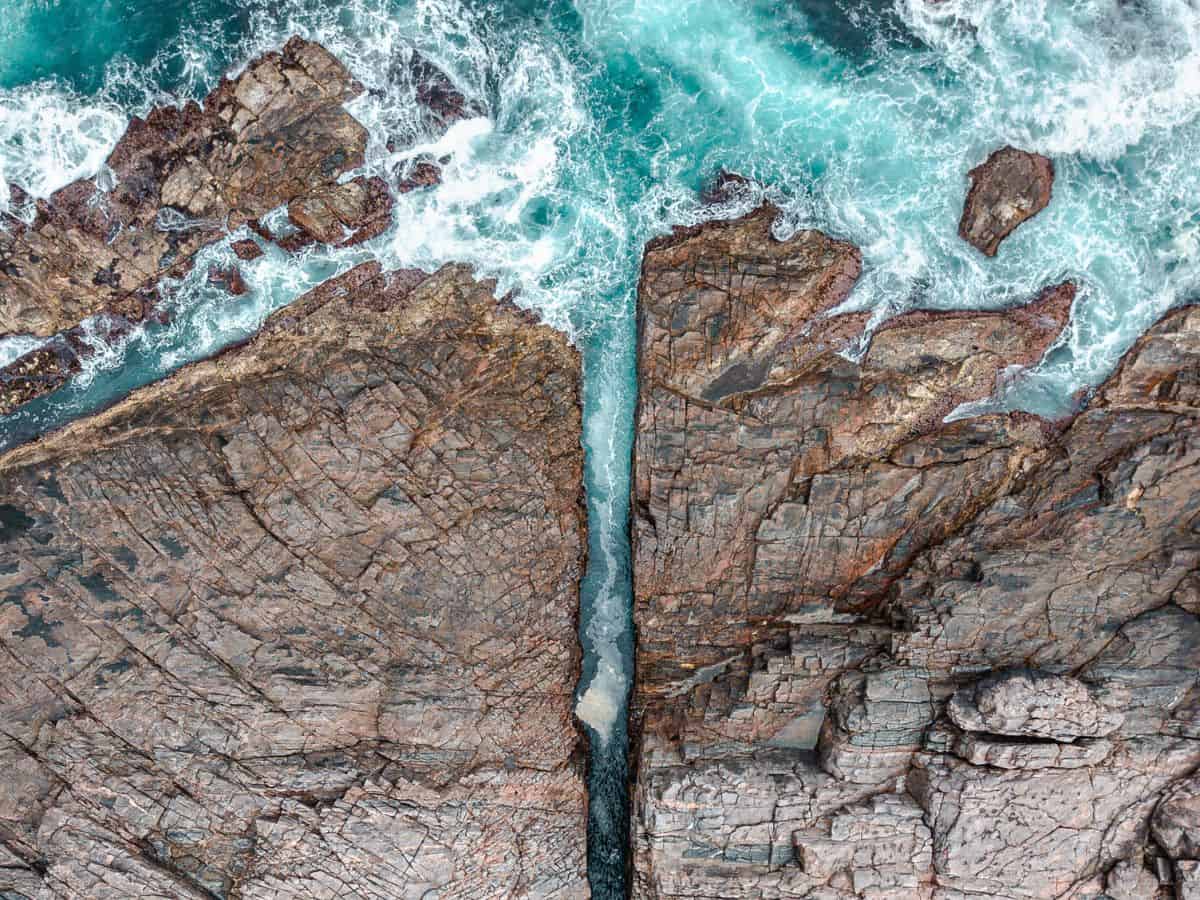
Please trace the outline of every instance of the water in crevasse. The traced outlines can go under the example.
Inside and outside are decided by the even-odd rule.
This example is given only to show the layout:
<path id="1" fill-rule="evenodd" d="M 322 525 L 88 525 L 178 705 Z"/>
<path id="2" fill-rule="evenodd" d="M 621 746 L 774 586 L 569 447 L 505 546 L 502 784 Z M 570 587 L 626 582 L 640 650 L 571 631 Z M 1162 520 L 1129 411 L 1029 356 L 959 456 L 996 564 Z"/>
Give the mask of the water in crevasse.
<path id="1" fill-rule="evenodd" d="M 0 204 L 6 180 L 40 196 L 98 169 L 132 113 L 205 93 L 221 74 L 298 32 L 327 44 L 369 89 L 349 108 L 371 131 L 367 171 L 387 173 L 394 164 L 383 137 L 411 120 L 412 92 L 389 63 L 413 46 L 444 67 L 486 113 L 436 140 L 436 154 L 451 157 L 440 188 L 398 197 L 394 230 L 353 251 L 312 250 L 297 259 L 275 250 L 243 268 L 254 292 L 233 304 L 204 283 L 207 259 L 172 289 L 173 324 L 150 327 L 97 352 L 75 384 L 0 421 L 0 446 L 30 438 L 253 332 L 267 314 L 315 284 L 373 255 L 392 267 L 467 261 L 573 337 L 584 351 L 590 563 L 583 587 L 581 633 L 585 651 L 578 710 L 592 740 L 589 866 L 595 897 L 623 896 L 628 821 L 624 715 L 631 673 L 630 566 L 627 531 L 634 383 L 634 292 L 641 245 L 651 236 L 704 217 L 695 190 L 721 166 L 759 179 L 782 210 L 779 236 L 810 225 L 856 242 L 864 251 L 864 274 L 848 302 L 884 317 L 911 307 L 992 308 L 1028 299 L 1046 286 L 1070 277 L 1081 287 L 1070 330 L 1037 368 L 1008 377 L 999 396 L 962 413 L 1018 406 L 1053 415 L 1076 390 L 1101 380 L 1133 339 L 1171 305 L 1200 295 L 1200 8 L 1188 0 L 840 0 L 611 0 L 471 2 L 464 0 L 243 0 L 0 1 Z M 956 236 L 968 170 L 1005 142 L 1049 154 L 1058 170 L 1052 204 L 1007 240 L 997 258 L 988 260 Z M 22 337 L 0 342 L 0 363 L 37 343 Z M 230 258 L 224 244 L 203 252 L 214 260 Z"/>

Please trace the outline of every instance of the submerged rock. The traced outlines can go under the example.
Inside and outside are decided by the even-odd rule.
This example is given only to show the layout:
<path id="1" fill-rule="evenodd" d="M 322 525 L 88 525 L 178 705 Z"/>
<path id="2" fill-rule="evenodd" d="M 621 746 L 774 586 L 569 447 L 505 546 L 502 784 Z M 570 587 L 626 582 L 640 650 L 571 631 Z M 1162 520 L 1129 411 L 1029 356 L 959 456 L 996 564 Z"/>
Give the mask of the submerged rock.
<path id="1" fill-rule="evenodd" d="M 1182 872 L 1187 876 L 1187 778 L 1200 762 L 1200 622 L 1191 599 L 1200 550 L 1195 528 L 1200 471 L 1200 306 L 1175 309 L 1140 339 L 1080 413 L 1056 423 L 1019 413 L 946 420 L 960 404 L 988 396 L 1015 366 L 1033 366 L 1056 341 L 1069 319 L 1074 286 L 1055 286 L 1023 306 L 992 312 L 910 311 L 865 334 L 866 314 L 832 314 L 859 274 L 855 248 L 811 231 L 777 242 L 766 208 L 744 218 L 684 229 L 647 247 L 639 293 L 639 402 L 635 436 L 633 542 L 637 655 L 635 693 L 634 897 L 659 899 L 692 897 L 925 898 L 1094 898 L 1114 865 L 1141 856 L 1154 817 Z M 930 833 L 896 823 L 911 796 L 921 807 L 909 817 Z"/>
<path id="2" fill-rule="evenodd" d="M 273 315 L 253 340 L 138 391 L 112 408 L 0 457 L 0 720 L 0 893 L 34 897 L 308 897 L 408 898 L 506 896 L 584 898 L 585 820 L 581 745 L 570 711 L 580 665 L 576 628 L 584 549 L 579 357 L 561 333 L 530 322 L 462 268 L 383 274 L 371 263 L 335 278 Z"/>
<path id="3" fill-rule="evenodd" d="M 403 170 L 399 178 L 397 189 L 399 193 L 408 193 L 414 190 L 432 187 L 441 183 L 442 176 L 440 167 L 434 163 L 427 160 L 419 160 Z"/>
<path id="4" fill-rule="evenodd" d="M 1021 224 L 1045 208 L 1050 201 L 1054 175 L 1053 163 L 1046 157 L 1007 146 L 990 154 L 986 161 L 969 173 L 971 184 L 959 226 L 959 235 L 988 256 L 995 256 L 1001 242 Z"/>
<path id="5" fill-rule="evenodd" d="M 208 283 L 224 290 L 234 296 L 241 296 L 247 293 L 249 288 L 240 271 L 236 266 L 221 268 L 215 266 L 210 268 L 207 278 Z"/>
<path id="6" fill-rule="evenodd" d="M 257 242 L 250 238 L 235 241 L 231 244 L 231 248 L 236 256 L 243 261 L 251 261 L 259 258 L 264 255 L 264 252 Z"/>
<path id="7" fill-rule="evenodd" d="M 446 128 L 463 119 L 480 115 L 482 111 L 461 92 L 445 72 L 419 52 L 413 51 L 408 62 L 408 76 L 415 87 L 417 102 L 442 128 Z"/>

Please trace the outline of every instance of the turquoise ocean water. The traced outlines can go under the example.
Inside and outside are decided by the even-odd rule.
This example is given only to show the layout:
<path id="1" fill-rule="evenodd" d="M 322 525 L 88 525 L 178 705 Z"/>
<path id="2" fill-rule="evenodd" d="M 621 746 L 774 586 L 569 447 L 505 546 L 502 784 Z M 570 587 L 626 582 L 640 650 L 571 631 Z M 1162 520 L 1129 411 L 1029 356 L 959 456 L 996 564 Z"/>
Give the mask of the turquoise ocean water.
<path id="1" fill-rule="evenodd" d="M 204 284 L 205 264 L 172 289 L 175 317 L 99 350 L 75 384 L 0 422 L 0 446 L 27 439 L 253 332 L 268 313 L 320 281 L 373 255 L 388 265 L 433 267 L 450 260 L 469 261 L 577 341 L 585 355 L 585 432 L 591 544 L 580 628 L 586 655 L 580 708 L 593 738 L 590 865 L 596 897 L 622 896 L 625 836 L 625 701 L 631 670 L 627 521 L 634 384 L 633 295 L 641 246 L 650 236 L 703 217 L 696 190 L 721 167 L 759 178 L 783 211 L 778 234 L 814 225 L 863 247 L 865 275 L 847 303 L 887 316 L 912 307 L 991 308 L 1029 298 L 1048 284 L 1072 277 L 1081 287 L 1070 330 L 1034 371 L 1008 374 L 1002 394 L 977 409 L 1019 406 L 1050 414 L 1062 411 L 1073 393 L 1102 379 L 1133 339 L 1171 305 L 1200 295 L 1200 11 L 1194 0 L 604 0 L 403 0 L 242 0 L 0 0 L 0 199 L 11 182 L 39 197 L 98 169 L 132 113 L 204 95 L 220 76 L 297 32 L 327 44 L 369 89 L 349 107 L 373 132 L 367 170 L 385 172 L 394 164 L 384 137 L 412 119 L 411 87 L 394 77 L 391 62 L 413 46 L 445 68 L 487 114 L 459 124 L 435 144 L 450 159 L 441 188 L 399 198 L 395 229 L 356 251 L 312 251 L 297 260 L 276 251 L 243 268 L 255 292 L 244 302 L 230 303 Z M 1051 206 L 1006 241 L 997 259 L 985 259 L 955 235 L 969 170 L 1004 142 L 1049 154 L 1058 172 Z M 0 364 L 37 344 L 31 338 L 0 339 Z M 204 252 L 215 261 L 231 257 L 223 245 Z"/>

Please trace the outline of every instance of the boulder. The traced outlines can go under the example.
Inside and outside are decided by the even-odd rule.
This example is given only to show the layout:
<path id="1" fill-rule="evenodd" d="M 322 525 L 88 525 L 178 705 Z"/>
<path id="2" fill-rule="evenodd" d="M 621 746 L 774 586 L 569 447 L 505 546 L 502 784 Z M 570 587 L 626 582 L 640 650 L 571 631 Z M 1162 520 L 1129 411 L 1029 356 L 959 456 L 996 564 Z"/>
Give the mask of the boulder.
<path id="1" fill-rule="evenodd" d="M 1045 208 L 1050 203 L 1054 174 L 1053 163 L 1046 157 L 1007 146 L 992 153 L 984 163 L 969 172 L 971 183 L 959 227 L 959 235 L 989 257 L 995 256 L 1001 242 L 1021 224 Z"/>
<path id="2" fill-rule="evenodd" d="M 949 716 L 959 728 L 968 731 L 1070 742 L 1082 737 L 1094 738 L 1109 735 L 1121 726 L 1123 715 L 1103 707 L 1086 684 L 1075 678 L 1044 673 L 1019 670 L 995 674 L 955 693 L 948 706 Z"/>

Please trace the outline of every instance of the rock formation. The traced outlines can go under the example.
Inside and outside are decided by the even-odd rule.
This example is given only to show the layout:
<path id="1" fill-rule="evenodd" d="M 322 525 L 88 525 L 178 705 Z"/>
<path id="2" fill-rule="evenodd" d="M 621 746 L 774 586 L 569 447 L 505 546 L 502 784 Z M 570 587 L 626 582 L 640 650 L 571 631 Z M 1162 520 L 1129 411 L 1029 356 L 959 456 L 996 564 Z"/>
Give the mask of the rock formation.
<path id="1" fill-rule="evenodd" d="M 1054 175 L 1053 163 L 1047 157 L 1005 146 L 991 154 L 986 161 L 969 173 L 971 184 L 959 226 L 959 235 L 990 257 L 995 256 L 1002 241 L 1022 223 L 1044 209 L 1050 201 Z"/>
<path id="2" fill-rule="evenodd" d="M 296 37 L 280 51 L 264 54 L 233 80 L 223 80 L 203 103 L 155 109 L 145 120 L 135 118 L 97 176 L 73 183 L 38 204 L 32 224 L 9 217 L 0 226 L 0 333 L 48 336 L 75 328 L 86 318 L 103 314 L 120 331 L 150 316 L 160 301 L 156 283 L 164 276 L 181 277 L 193 266 L 195 253 L 245 225 L 294 252 L 316 241 L 352 247 L 382 233 L 390 226 L 393 201 L 389 186 L 380 176 L 342 178 L 363 164 L 368 133 L 342 106 L 363 91 L 344 66 L 320 46 Z M 0 370 L 0 416 L 62 385 L 80 366 L 79 352 L 88 352 L 75 335 Z M 441 70 L 417 56 L 411 72 L 425 125 L 436 130 L 476 111 Z M 421 162 L 397 179 L 396 190 L 405 191 L 438 183 L 438 168 Z M 284 204 L 298 232 L 276 239 L 257 218 Z M 262 253 L 251 238 L 233 242 L 236 255 L 246 261 Z M 242 278 L 231 273 L 225 281 L 236 286 Z"/>
<path id="3" fill-rule="evenodd" d="M 769 234 L 774 211 L 767 206 L 747 217 L 680 230 L 648 247 L 640 282 L 639 405 L 635 441 L 633 534 L 637 676 L 635 688 L 634 897 L 665 898 L 1083 898 L 1187 894 L 1198 877 L 1196 773 L 1200 761 L 1200 306 L 1172 311 L 1139 341 L 1082 412 L 1060 423 L 1016 413 L 945 421 L 958 404 L 989 395 L 1012 366 L 1036 363 L 1067 323 L 1074 289 L 1062 284 L 1023 306 L 997 312 L 914 312 L 894 317 L 863 340 L 864 315 L 829 315 L 847 294 L 860 268 L 854 247 L 808 230 L 780 243 Z"/>
<path id="4" fill-rule="evenodd" d="M 374 898 L 585 897 L 585 804 L 580 739 L 571 719 L 571 698 L 580 667 L 575 633 L 584 548 L 578 357 L 562 335 L 499 302 L 463 268 L 385 274 L 369 263 L 327 283 L 274 315 L 254 340 L 136 393 L 109 410 L 0 457 L 0 896 L 12 898 Z"/>
<path id="5" fill-rule="evenodd" d="M 341 106 L 363 90 L 340 63 L 320 46 L 294 37 L 282 50 L 261 56 L 233 81 L 225 80 L 200 104 L 155 109 L 145 120 L 135 118 L 107 160 L 104 174 L 70 184 L 39 205 L 32 225 L 14 221 L 0 239 L 0 333 L 50 335 L 75 325 L 85 318 L 105 310 L 138 321 L 154 303 L 157 279 L 186 269 L 195 252 L 248 221 L 284 203 L 336 184 L 341 175 L 362 164 L 368 134 Z"/>

